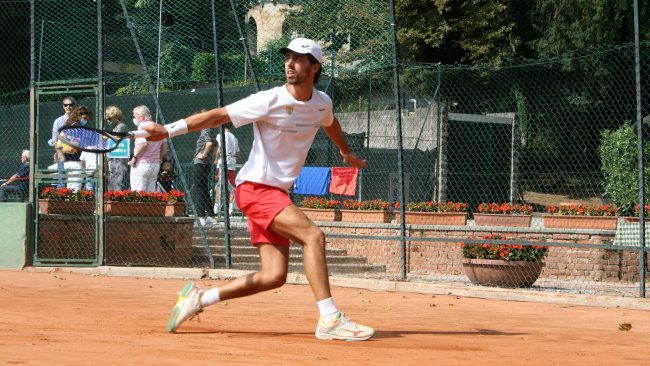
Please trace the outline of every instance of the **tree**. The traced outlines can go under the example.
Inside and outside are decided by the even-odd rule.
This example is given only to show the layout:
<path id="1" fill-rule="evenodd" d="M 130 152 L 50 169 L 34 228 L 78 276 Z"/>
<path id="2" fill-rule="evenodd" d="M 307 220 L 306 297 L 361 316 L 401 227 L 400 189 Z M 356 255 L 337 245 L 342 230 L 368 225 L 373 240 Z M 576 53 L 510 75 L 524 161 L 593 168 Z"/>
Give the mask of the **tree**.
<path id="1" fill-rule="evenodd" d="M 509 12 L 508 2 L 497 0 L 467 0 L 463 1 L 441 0 L 399 0 L 396 9 L 398 24 L 398 41 L 407 60 L 422 62 L 439 62 L 449 64 L 460 62 L 475 64 L 479 63 L 500 64 L 504 58 L 515 54 L 519 41 L 515 31 L 515 22 Z"/>
<path id="2" fill-rule="evenodd" d="M 390 60 L 390 30 L 388 13 L 384 3 L 374 0 L 357 0 L 355 1 L 304 1 L 301 6 L 289 12 L 286 19 L 285 30 L 289 36 L 295 32 L 300 35 L 318 40 L 324 48 L 324 52 L 335 57 L 337 64 L 349 64 L 354 63 L 359 68 L 359 62 L 375 65 L 386 65 Z"/>
<path id="3" fill-rule="evenodd" d="M 535 27 L 539 29 L 541 35 L 537 40 L 533 41 L 534 47 L 540 56 L 549 56 L 564 55 L 575 51 L 633 41 L 631 10 L 631 1 L 625 0 L 537 0 L 535 5 L 532 19 Z"/>

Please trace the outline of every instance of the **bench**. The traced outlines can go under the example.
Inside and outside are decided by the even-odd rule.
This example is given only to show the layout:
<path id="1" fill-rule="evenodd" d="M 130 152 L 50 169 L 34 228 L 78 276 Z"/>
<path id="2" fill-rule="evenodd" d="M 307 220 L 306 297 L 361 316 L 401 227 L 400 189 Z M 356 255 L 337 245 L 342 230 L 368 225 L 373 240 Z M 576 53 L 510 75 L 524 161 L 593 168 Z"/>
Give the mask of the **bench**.
<path id="1" fill-rule="evenodd" d="M 619 222 L 616 231 L 614 239 L 612 245 L 616 246 L 627 247 L 640 247 L 640 222 Z M 650 222 L 646 221 L 645 226 L 645 237 L 646 247 L 650 247 Z"/>

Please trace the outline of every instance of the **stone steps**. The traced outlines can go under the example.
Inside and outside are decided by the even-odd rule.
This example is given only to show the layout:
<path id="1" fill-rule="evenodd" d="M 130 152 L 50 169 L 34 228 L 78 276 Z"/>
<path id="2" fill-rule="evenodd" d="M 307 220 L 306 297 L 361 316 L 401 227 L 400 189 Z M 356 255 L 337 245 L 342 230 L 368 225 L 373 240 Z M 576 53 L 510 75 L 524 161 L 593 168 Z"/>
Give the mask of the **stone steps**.
<path id="1" fill-rule="evenodd" d="M 328 248 L 326 252 L 329 272 L 333 274 L 353 274 L 376 273 L 383 273 L 387 270 L 384 265 L 369 264 L 367 258 L 363 256 L 349 255 L 345 249 Z M 238 230 L 231 232 L 231 254 L 232 268 L 240 270 L 259 270 L 259 258 L 257 250 L 254 246 L 250 245 L 250 241 L 247 233 Z M 212 254 L 214 263 L 216 268 L 225 268 L 225 241 L 223 235 L 223 230 L 215 229 L 206 229 L 204 233 L 209 245 L 209 249 Z M 195 229 L 192 240 L 193 246 L 193 262 L 209 266 L 209 261 L 204 244 L 198 231 Z M 289 272 L 304 273 L 303 262 L 303 251 L 300 245 L 291 245 L 289 256 Z"/>

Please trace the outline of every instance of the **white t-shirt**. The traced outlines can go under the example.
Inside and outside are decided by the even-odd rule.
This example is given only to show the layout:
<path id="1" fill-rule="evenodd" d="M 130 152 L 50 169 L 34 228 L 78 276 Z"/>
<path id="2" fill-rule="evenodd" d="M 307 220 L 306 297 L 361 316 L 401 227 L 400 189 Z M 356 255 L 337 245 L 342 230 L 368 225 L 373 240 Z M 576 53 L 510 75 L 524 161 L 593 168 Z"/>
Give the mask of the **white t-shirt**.
<path id="1" fill-rule="evenodd" d="M 315 136 L 321 126 L 330 126 L 333 122 L 332 102 L 328 95 L 315 89 L 309 101 L 298 101 L 289 93 L 286 85 L 259 92 L 227 106 L 226 109 L 234 126 L 239 127 L 253 122 L 254 137 L 253 144 L 248 160 L 237 175 L 236 181 L 237 185 L 245 181 L 256 182 L 276 187 L 288 191 L 299 174 Z"/>
<path id="2" fill-rule="evenodd" d="M 230 132 L 228 130 L 225 134 L 226 160 L 226 166 L 231 170 L 235 169 L 236 160 L 236 156 L 240 151 L 237 138 Z M 217 148 L 220 152 L 221 147 L 220 146 L 221 138 L 220 134 L 217 134 L 216 139 Z M 218 163 L 219 167 L 221 164 L 221 158 L 219 158 Z"/>
<path id="3" fill-rule="evenodd" d="M 79 157 L 80 161 L 85 161 L 85 169 L 88 171 L 94 171 L 97 167 L 97 163 L 98 157 L 96 153 L 94 153 L 83 151 Z"/>

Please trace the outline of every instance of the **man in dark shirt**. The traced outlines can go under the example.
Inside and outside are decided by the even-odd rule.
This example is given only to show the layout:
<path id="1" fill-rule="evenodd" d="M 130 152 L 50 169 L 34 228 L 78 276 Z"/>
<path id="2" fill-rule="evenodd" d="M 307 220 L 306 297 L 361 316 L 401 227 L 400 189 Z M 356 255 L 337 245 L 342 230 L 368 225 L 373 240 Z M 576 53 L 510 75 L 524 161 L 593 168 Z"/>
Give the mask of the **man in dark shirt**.
<path id="1" fill-rule="evenodd" d="M 26 197 L 28 189 L 29 177 L 29 164 L 30 154 L 29 150 L 23 150 L 21 157 L 21 165 L 16 173 L 0 185 L 0 202 L 6 201 L 6 192 L 11 191 L 17 192 L 18 195 L 23 199 Z"/>
<path id="2" fill-rule="evenodd" d="M 215 131 L 212 129 L 203 129 L 196 143 L 196 148 L 193 163 L 191 189 L 192 195 L 195 200 L 196 208 L 196 216 L 200 217 L 203 225 L 207 224 L 209 225 L 217 222 L 212 217 L 213 215 L 209 183 L 209 177 L 212 161 L 213 163 L 213 153 L 215 145 Z"/>

